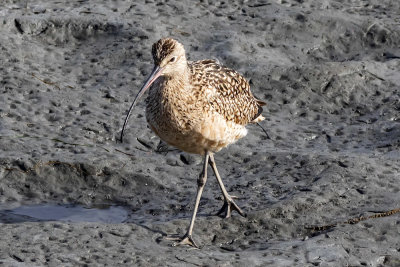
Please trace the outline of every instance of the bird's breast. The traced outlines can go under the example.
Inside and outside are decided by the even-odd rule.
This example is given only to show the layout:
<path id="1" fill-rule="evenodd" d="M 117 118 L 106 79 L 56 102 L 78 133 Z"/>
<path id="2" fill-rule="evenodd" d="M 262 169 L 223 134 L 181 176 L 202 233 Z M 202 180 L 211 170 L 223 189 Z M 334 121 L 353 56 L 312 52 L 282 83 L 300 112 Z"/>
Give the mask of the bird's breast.
<path id="1" fill-rule="evenodd" d="M 146 112 L 146 119 L 152 130 L 164 141 L 179 148 L 179 143 L 183 140 L 187 140 L 196 124 L 201 116 L 196 104 L 192 96 L 182 91 L 181 88 L 168 88 L 165 83 L 161 82 L 151 88 L 147 99 Z"/>
<path id="2" fill-rule="evenodd" d="M 190 91 L 179 88 L 168 87 L 165 83 L 161 82 L 156 84 L 151 88 L 147 99 L 146 114 L 146 118 L 150 127 L 161 139 L 169 144 L 189 153 L 202 154 L 206 151 L 216 152 L 248 134 L 244 126 L 228 120 L 214 109 L 207 100 L 207 95 L 200 92 L 194 93 L 192 87 Z"/>

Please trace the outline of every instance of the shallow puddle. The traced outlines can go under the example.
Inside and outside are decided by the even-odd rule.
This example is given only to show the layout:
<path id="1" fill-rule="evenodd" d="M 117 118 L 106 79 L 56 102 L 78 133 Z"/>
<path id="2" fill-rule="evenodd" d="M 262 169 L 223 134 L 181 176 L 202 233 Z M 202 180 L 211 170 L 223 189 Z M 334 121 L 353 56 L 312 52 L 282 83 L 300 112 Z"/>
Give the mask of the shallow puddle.
<path id="1" fill-rule="evenodd" d="M 24 205 L 16 208 L 3 210 L 0 211 L 3 217 L 8 215 L 13 216 L 24 216 L 27 222 L 29 217 L 36 220 L 51 221 L 78 222 L 89 222 L 112 223 L 119 223 L 123 222 L 127 219 L 129 214 L 126 208 L 119 206 L 111 206 L 104 208 L 88 208 L 77 205 L 66 205 L 44 204 L 39 205 Z"/>

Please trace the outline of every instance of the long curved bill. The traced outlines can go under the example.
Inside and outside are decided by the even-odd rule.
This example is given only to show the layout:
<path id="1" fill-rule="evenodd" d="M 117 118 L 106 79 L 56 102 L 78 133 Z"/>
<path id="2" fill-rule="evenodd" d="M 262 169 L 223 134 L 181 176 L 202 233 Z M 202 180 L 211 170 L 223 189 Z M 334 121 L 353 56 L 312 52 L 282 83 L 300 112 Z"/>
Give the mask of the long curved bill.
<path id="1" fill-rule="evenodd" d="M 131 112 L 133 108 L 137 102 L 141 97 L 147 90 L 156 79 L 162 74 L 163 68 L 160 67 L 156 65 L 153 69 L 150 75 L 136 96 L 134 100 L 129 109 L 122 128 L 120 140 L 122 144 L 123 140 L 123 136 L 124 130 L 126 126 L 130 116 Z"/>

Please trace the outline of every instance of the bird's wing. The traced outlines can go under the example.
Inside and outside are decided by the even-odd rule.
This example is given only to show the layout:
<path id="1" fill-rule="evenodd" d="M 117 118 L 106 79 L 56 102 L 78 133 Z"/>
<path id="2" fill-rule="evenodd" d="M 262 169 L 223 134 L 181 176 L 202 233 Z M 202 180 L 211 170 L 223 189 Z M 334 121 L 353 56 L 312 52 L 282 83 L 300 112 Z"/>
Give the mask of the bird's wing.
<path id="1" fill-rule="evenodd" d="M 213 109 L 224 117 L 228 121 L 232 121 L 238 124 L 244 125 L 254 120 L 259 117 L 262 111 L 261 106 L 265 105 L 265 103 L 255 98 L 250 91 L 250 86 L 246 79 L 237 72 L 221 65 L 216 60 L 203 60 L 201 61 L 192 62 L 189 64 L 192 75 L 192 80 L 195 86 L 200 86 L 202 90 Z"/>

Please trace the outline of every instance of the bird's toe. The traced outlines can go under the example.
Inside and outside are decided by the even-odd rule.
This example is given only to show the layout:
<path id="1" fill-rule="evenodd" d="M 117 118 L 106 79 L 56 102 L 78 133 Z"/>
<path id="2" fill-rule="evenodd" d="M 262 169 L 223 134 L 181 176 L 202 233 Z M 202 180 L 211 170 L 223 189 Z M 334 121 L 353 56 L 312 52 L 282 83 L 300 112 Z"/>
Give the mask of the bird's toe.
<path id="1" fill-rule="evenodd" d="M 185 235 L 180 241 L 173 244 L 173 246 L 187 245 L 191 246 L 195 248 L 199 248 L 197 244 L 194 241 L 191 235 Z"/>
<path id="2" fill-rule="evenodd" d="M 233 210 L 237 211 L 241 216 L 246 217 L 246 215 L 241 209 L 233 200 L 233 198 L 237 198 L 238 197 L 231 196 L 229 200 L 225 199 L 224 203 L 222 207 L 217 213 L 216 215 L 218 216 L 222 214 L 224 214 L 223 218 L 230 218 Z"/>

